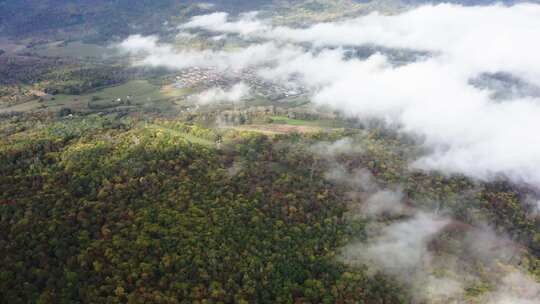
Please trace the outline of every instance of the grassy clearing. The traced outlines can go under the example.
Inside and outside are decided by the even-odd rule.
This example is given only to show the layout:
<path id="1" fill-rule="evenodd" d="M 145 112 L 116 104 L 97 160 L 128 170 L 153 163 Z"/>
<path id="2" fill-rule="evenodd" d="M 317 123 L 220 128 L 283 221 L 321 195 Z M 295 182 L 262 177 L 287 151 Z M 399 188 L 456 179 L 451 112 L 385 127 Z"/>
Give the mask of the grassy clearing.
<path id="1" fill-rule="evenodd" d="M 80 42 L 75 42 L 69 43 L 64 46 L 59 42 L 55 42 L 44 45 L 40 45 L 35 47 L 35 51 L 40 55 L 44 56 L 59 57 L 71 57 L 76 58 L 95 57 L 109 56 L 113 55 L 115 51 L 109 48 L 97 45 L 92 44 L 88 44 Z"/>
<path id="2" fill-rule="evenodd" d="M 308 120 L 292 119 L 286 116 L 272 116 L 270 117 L 273 121 L 273 124 L 283 124 L 295 126 L 306 126 L 324 128 L 340 128 L 344 127 L 344 123 L 340 121 L 328 119 Z"/>
<path id="3" fill-rule="evenodd" d="M 104 107 L 114 107 L 118 105 L 112 101 L 119 98 L 125 100 L 130 95 L 132 104 L 140 105 L 165 106 L 163 103 L 172 97 L 168 94 L 164 93 L 159 86 L 152 84 L 145 80 L 133 80 L 121 85 L 102 89 L 94 92 L 81 95 L 66 95 L 60 94 L 55 96 L 55 99 L 48 102 L 47 105 L 50 107 L 66 106 L 83 109 L 87 107 L 89 103 L 93 101 L 98 103 Z"/>
<path id="4" fill-rule="evenodd" d="M 55 96 L 55 102 L 65 102 L 76 99 L 82 100 L 85 99 L 90 99 L 94 96 L 102 99 L 125 98 L 127 95 L 140 98 L 150 98 L 157 99 L 165 97 L 160 94 L 160 87 L 151 84 L 145 80 L 133 80 L 121 85 L 102 89 L 94 92 L 82 95 L 68 95 L 60 94 Z"/>
<path id="5" fill-rule="evenodd" d="M 19 112 L 25 112 L 34 110 L 39 109 L 41 105 L 38 101 L 37 99 L 33 100 L 23 103 L 7 107 L 0 108 L 0 113 Z"/>
<path id="6" fill-rule="evenodd" d="M 160 93 L 164 96 L 172 98 L 177 98 L 181 97 L 186 96 L 193 93 L 195 89 L 191 88 L 182 88 L 180 89 L 173 86 L 175 85 L 166 85 L 161 88 Z"/>
<path id="7" fill-rule="evenodd" d="M 276 124 L 252 124 L 250 125 L 244 125 L 232 127 L 234 129 L 240 131 L 247 131 L 261 133 L 269 135 L 297 133 L 301 134 L 312 133 L 316 133 L 323 132 L 325 129 L 315 126 L 296 125 Z"/>
<path id="8" fill-rule="evenodd" d="M 271 116 L 271 118 L 273 121 L 273 123 L 279 124 L 298 125 L 316 125 L 316 123 L 315 121 L 311 121 L 295 119 L 288 118 L 287 116 Z"/>

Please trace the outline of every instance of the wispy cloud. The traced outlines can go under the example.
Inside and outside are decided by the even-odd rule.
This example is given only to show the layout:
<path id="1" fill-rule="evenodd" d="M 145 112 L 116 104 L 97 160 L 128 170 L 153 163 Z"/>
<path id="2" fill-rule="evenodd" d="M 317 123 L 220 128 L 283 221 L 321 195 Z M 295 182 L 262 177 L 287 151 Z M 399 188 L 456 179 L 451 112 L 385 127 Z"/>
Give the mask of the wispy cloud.
<path id="1" fill-rule="evenodd" d="M 195 17 L 182 28 L 198 28 L 220 33 L 234 33 L 263 42 L 234 52 L 214 51 L 191 52 L 175 50 L 172 46 L 159 43 L 155 37 L 132 37 L 122 43 L 120 47 L 133 53 L 146 53 L 139 64 L 180 68 L 193 65 L 216 66 L 222 69 L 254 67 L 261 76 L 288 82 L 293 78 L 311 89 L 313 102 L 332 106 L 350 115 L 378 118 L 398 126 L 404 131 L 421 135 L 432 152 L 414 162 L 412 166 L 428 170 L 435 169 L 451 173 L 463 173 L 479 179 L 490 179 L 503 174 L 517 182 L 526 182 L 540 187 L 540 142 L 536 133 L 540 128 L 540 99 L 530 94 L 511 94 L 512 98 L 492 100 L 494 89 L 486 86 L 476 86 L 470 81 L 486 73 L 504 73 L 520 79 L 532 86 L 540 86 L 540 44 L 536 39 L 540 26 L 540 5 L 526 4 L 511 6 L 498 5 L 474 7 L 444 4 L 435 6 L 423 6 L 397 15 L 387 16 L 375 13 L 366 16 L 343 21 L 315 24 L 306 28 L 272 26 L 267 20 L 258 20 L 255 13 L 233 18 L 223 13 Z M 366 59 L 347 56 L 346 47 L 369 45 L 427 52 L 430 56 L 398 66 L 393 65 L 385 53 L 376 53 Z"/>
<path id="2" fill-rule="evenodd" d="M 236 21 L 229 21 L 229 14 L 224 12 L 217 12 L 212 14 L 197 16 L 193 17 L 190 21 L 180 26 L 181 29 L 192 29 L 194 28 L 203 29 L 214 32 L 227 33 L 233 33 L 246 36 L 249 35 L 254 35 L 260 32 L 262 33 L 271 29 L 267 21 L 257 20 L 257 12 L 242 13 Z"/>
<path id="3" fill-rule="evenodd" d="M 217 88 L 211 88 L 193 96 L 192 95 L 193 100 L 200 104 L 206 104 L 222 102 L 230 102 L 234 103 L 240 101 L 248 96 L 250 92 L 249 86 L 242 82 L 236 84 L 229 89 Z"/>
<path id="4" fill-rule="evenodd" d="M 540 141 L 536 139 L 535 130 L 539 128 L 540 103 L 538 98 L 518 98 L 508 103 L 494 103 L 490 96 L 492 92 L 471 86 L 468 80 L 486 72 L 506 72 L 538 85 L 540 79 L 540 66 L 536 56 L 540 51 L 540 45 L 533 38 L 540 28 L 540 6 L 535 5 L 475 7 L 442 5 L 422 7 L 398 16 L 383 16 L 376 14 L 343 22 L 321 24 L 305 29 L 277 28 L 270 35 L 294 41 L 307 41 L 322 45 L 374 44 L 383 46 L 424 50 L 433 53 L 433 57 L 397 68 L 386 64 L 379 54 L 361 62 L 345 62 L 337 58 L 331 64 L 326 53 L 310 58 L 299 58 L 280 67 L 283 72 L 305 72 L 306 81 L 315 84 L 323 84 L 319 75 L 333 70 L 336 75 L 324 80 L 328 84 L 315 94 L 314 101 L 363 115 L 371 115 L 402 124 L 404 130 L 424 135 L 428 146 L 434 148 L 434 153 L 417 161 L 414 165 L 421 168 L 466 173 L 475 177 L 488 179 L 502 172 L 517 181 L 528 181 L 540 186 L 540 175 L 536 169 L 540 164 Z"/>

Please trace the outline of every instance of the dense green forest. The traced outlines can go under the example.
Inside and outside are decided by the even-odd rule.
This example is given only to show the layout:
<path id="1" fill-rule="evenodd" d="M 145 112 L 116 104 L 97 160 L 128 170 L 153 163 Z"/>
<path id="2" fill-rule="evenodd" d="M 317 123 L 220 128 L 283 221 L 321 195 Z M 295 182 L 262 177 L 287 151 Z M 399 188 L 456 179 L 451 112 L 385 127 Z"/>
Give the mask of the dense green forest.
<path id="1" fill-rule="evenodd" d="M 280 143 L 291 138 L 275 139 L 255 134 L 228 134 L 221 149 L 214 147 L 215 136 L 211 131 L 179 124 L 166 125 L 164 129 L 151 127 L 141 122 L 92 116 L 50 123 L 39 119 L 3 124 L 1 150 L 0 213 L 1 239 L 0 297 L 6 303 L 90 303 L 145 302 L 162 303 L 302 302 L 346 302 L 375 299 L 377 303 L 397 303 L 403 296 L 398 287 L 383 277 L 370 278 L 361 270 L 348 270 L 333 259 L 339 246 L 343 245 L 348 232 L 343 216 L 345 209 L 336 189 L 319 175 L 307 173 L 304 163 L 312 161 L 307 155 L 290 153 Z M 201 144 L 191 142 L 188 135 L 201 138 Z"/>
<path id="2" fill-rule="evenodd" d="M 346 185 L 334 183 L 324 176 L 335 161 L 348 169 L 367 168 L 381 186 L 400 183 L 408 199 L 417 208 L 431 209 L 433 201 L 443 202 L 459 222 L 474 224 L 474 213 L 514 236 L 515 245 L 525 249 L 530 272 L 539 274 L 540 240 L 538 217 L 531 217 L 520 201 L 519 191 L 505 183 L 478 184 L 459 176 L 450 177 L 411 171 L 406 166 L 407 158 L 418 152 L 410 140 L 382 130 L 344 130 L 327 133 L 278 135 L 272 136 L 248 132 L 210 130 L 176 121 L 93 115 L 58 118 L 50 115 L 15 115 L 3 118 L 0 127 L 0 230 L 0 297 L 3 303 L 297 303 L 409 303 L 411 299 L 407 287 L 382 273 L 370 273 L 365 266 L 347 264 L 339 258 L 341 248 L 351 241 L 364 239 L 367 219 L 351 217 Z M 347 151 L 337 153 L 334 161 L 313 151 L 318 144 L 335 142 L 342 138 L 351 138 L 364 148 L 362 153 Z M 463 196 L 473 188 L 477 189 L 472 196 Z M 384 221 L 394 220 L 389 215 Z"/>

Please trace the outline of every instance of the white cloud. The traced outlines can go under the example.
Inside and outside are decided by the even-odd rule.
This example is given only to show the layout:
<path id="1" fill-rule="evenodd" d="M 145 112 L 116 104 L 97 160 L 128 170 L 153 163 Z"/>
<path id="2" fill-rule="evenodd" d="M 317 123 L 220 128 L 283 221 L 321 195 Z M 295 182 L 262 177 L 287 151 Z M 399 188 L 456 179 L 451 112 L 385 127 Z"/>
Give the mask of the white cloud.
<path id="1" fill-rule="evenodd" d="M 496 234 L 493 230 L 486 226 L 460 228 L 460 223 L 446 217 L 416 210 L 413 216 L 404 220 L 391 222 L 379 229 L 380 224 L 376 224 L 367 241 L 348 244 L 342 249 L 341 260 L 352 265 L 369 265 L 370 269 L 391 275 L 408 286 L 416 303 L 469 303 L 465 296 L 467 288 L 479 282 L 489 282 L 494 288 L 475 299 L 475 303 L 498 303 L 502 304 L 519 303 L 535 303 L 540 295 L 540 284 L 527 274 L 527 270 L 520 266 L 521 250 L 510 240 L 504 236 Z"/>
<path id="2" fill-rule="evenodd" d="M 248 96 L 250 92 L 249 86 L 242 82 L 236 84 L 230 88 L 225 90 L 221 88 L 213 88 L 202 92 L 192 97 L 197 102 L 201 104 L 207 104 L 221 102 L 238 102 Z"/>
<path id="3" fill-rule="evenodd" d="M 191 65 L 216 66 L 222 69 L 256 67 L 259 74 L 272 79 L 288 82 L 293 75 L 312 90 L 314 103 L 329 105 L 351 115 L 380 118 L 400 127 L 405 131 L 421 135 L 432 153 L 416 161 L 413 166 L 425 169 L 436 169 L 452 173 L 464 173 L 480 179 L 488 179 L 503 174 L 518 182 L 523 181 L 540 187 L 540 142 L 536 133 L 540 128 L 540 102 L 539 98 L 525 97 L 495 101 L 490 98 L 492 91 L 472 86 L 469 81 L 483 73 L 507 72 L 534 85 L 540 85 L 540 43 L 537 38 L 540 28 L 540 5 L 526 4 L 511 6 L 464 7 L 457 5 L 444 4 L 435 6 L 423 6 L 398 15 L 384 16 L 376 13 L 366 16 L 338 22 L 316 24 L 307 28 L 273 27 L 266 21 L 257 20 L 255 15 L 244 15 L 232 21 L 226 13 L 218 13 L 193 18 L 184 28 L 201 28 L 220 33 L 234 33 L 267 41 L 235 52 L 206 51 L 198 52 L 175 51 L 171 46 L 158 43 L 156 38 L 135 36 L 122 43 L 122 47 L 134 53 L 147 52 L 140 63 L 156 66 L 179 68 Z M 385 47 L 429 51 L 432 55 L 425 59 L 398 66 L 392 65 L 384 54 L 376 54 L 366 59 L 344 59 L 344 47 L 374 45 Z M 320 51 L 307 51 L 295 44 L 306 41 L 317 46 L 334 46 Z"/>
<path id="4" fill-rule="evenodd" d="M 211 3 L 207 3 L 203 2 L 204 3 L 200 3 L 196 4 L 198 8 L 205 10 L 209 10 L 215 7 L 215 4 Z"/>
<path id="5" fill-rule="evenodd" d="M 165 67 L 173 69 L 181 69 L 194 66 L 205 67 L 215 67 L 222 71 L 231 70 L 238 70 L 271 62 L 285 62 L 301 53 L 300 48 L 282 48 L 274 42 L 269 42 L 250 46 L 239 50 L 231 51 L 220 51 L 206 50 L 198 51 L 194 50 L 176 49 L 170 44 L 164 43 L 160 43 L 158 37 L 152 36 L 147 36 L 133 35 L 117 45 L 117 48 L 139 59 L 133 63 L 137 65 L 145 65 L 155 67 Z"/>
<path id="6" fill-rule="evenodd" d="M 442 218 L 435 215 L 420 212 L 411 219 L 388 226 L 382 229 L 381 235 L 372 239 L 369 244 L 363 245 L 355 244 L 345 247 L 343 254 L 347 261 L 352 262 L 367 263 L 376 267 L 380 267 L 383 271 L 392 274 L 400 274 L 417 269 L 423 263 L 422 261 L 429 258 L 429 252 L 427 246 L 430 240 L 449 223 L 448 219 Z"/>
<path id="7" fill-rule="evenodd" d="M 382 190 L 375 193 L 368 198 L 364 204 L 363 210 L 363 214 L 370 216 L 380 216 L 384 214 L 393 215 L 398 215 L 403 214 L 406 208 L 402 201 L 404 197 L 403 193 L 400 191 Z"/>
<path id="8" fill-rule="evenodd" d="M 504 276 L 494 292 L 489 293 L 483 297 L 484 303 L 505 304 L 531 304 L 538 303 L 538 299 L 540 298 L 540 284 L 528 275 L 518 271 L 514 271 Z"/>
<path id="9" fill-rule="evenodd" d="M 186 40 L 190 40 L 198 37 L 198 35 L 197 34 L 193 34 L 188 32 L 179 32 L 176 36 L 177 39 Z"/>
<path id="10" fill-rule="evenodd" d="M 348 113 L 373 116 L 403 125 L 404 130 L 424 135 L 427 145 L 435 149 L 434 153 L 417 161 L 414 166 L 427 169 L 439 169 L 448 172 L 466 173 L 478 178 L 488 179 L 502 173 L 517 181 L 528 181 L 540 186 L 540 144 L 536 132 L 540 127 L 540 100 L 531 98 L 516 99 L 511 102 L 494 103 L 489 97 L 489 92 L 471 86 L 468 80 L 484 72 L 509 72 L 535 84 L 540 83 L 540 43 L 534 38 L 540 30 L 540 6 L 527 4 L 515 6 L 465 7 L 450 5 L 426 6 L 395 16 L 372 15 L 343 22 L 321 24 L 305 29 L 278 28 L 267 34 L 275 38 L 311 42 L 320 45 L 352 45 L 370 44 L 392 47 L 426 50 L 436 54 L 431 58 L 399 67 L 393 67 L 385 62 L 384 55 L 375 55 L 364 61 L 354 60 L 345 62 L 332 52 L 324 52 L 317 55 L 304 55 L 273 70 L 277 73 L 303 73 L 306 82 L 323 87 L 314 97 L 315 102 L 331 105 Z"/>
<path id="11" fill-rule="evenodd" d="M 311 151 L 319 155 L 327 157 L 335 157 L 336 155 L 349 153 L 356 152 L 361 152 L 361 145 L 355 145 L 351 138 L 344 138 L 331 143 L 327 142 L 323 142 L 317 143 L 310 147 Z"/>
<path id="12" fill-rule="evenodd" d="M 212 14 L 197 16 L 193 17 L 190 21 L 179 27 L 183 29 L 198 28 L 214 32 L 229 33 L 236 33 L 242 35 L 252 35 L 258 32 L 268 31 L 270 28 L 266 21 L 257 20 L 257 12 L 242 13 L 239 17 L 237 21 L 229 21 L 229 14 L 224 12 L 217 12 Z"/>

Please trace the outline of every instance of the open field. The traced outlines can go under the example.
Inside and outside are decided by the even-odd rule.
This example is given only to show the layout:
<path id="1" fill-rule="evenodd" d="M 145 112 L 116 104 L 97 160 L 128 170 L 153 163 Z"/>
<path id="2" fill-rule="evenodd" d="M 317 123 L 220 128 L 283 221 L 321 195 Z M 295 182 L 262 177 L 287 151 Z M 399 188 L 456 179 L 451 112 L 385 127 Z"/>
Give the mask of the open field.
<path id="1" fill-rule="evenodd" d="M 337 128 L 346 127 L 343 121 L 328 119 L 307 120 L 295 119 L 288 118 L 287 116 L 270 116 L 274 124 L 282 125 L 301 126 L 311 127 L 324 128 Z"/>
<path id="2" fill-rule="evenodd" d="M 316 133 L 324 131 L 325 129 L 320 127 L 300 125 L 273 124 L 253 124 L 249 125 L 234 126 L 233 129 L 241 131 L 250 131 L 262 133 L 267 134 L 280 134 L 299 133 L 303 134 L 304 133 Z"/>
<path id="3" fill-rule="evenodd" d="M 177 98 L 186 96 L 193 93 L 196 90 L 192 88 L 182 88 L 180 89 L 171 84 L 172 85 L 166 85 L 162 87 L 161 86 L 160 92 L 163 96 L 173 98 Z"/>
<path id="4" fill-rule="evenodd" d="M 110 108 L 126 104 L 128 100 L 131 105 L 154 106 L 160 108 L 170 106 L 169 99 L 180 96 L 185 92 L 177 91 L 171 91 L 160 87 L 145 80 L 133 80 L 121 85 L 107 88 L 83 95 L 59 95 L 48 105 L 53 106 L 66 106 L 78 108 L 93 107 Z"/>
<path id="5" fill-rule="evenodd" d="M 154 99 L 159 99 L 165 97 L 160 92 L 160 87 L 151 84 L 145 80 L 134 80 L 118 86 L 110 87 L 90 93 L 82 95 L 59 95 L 55 96 L 56 102 L 66 102 L 70 100 L 77 99 L 82 100 L 87 98 L 89 99 L 93 96 L 104 99 L 123 98 L 130 96 L 136 97 L 139 99 L 145 99 L 149 98 Z"/>
<path id="6" fill-rule="evenodd" d="M 28 102 L 9 107 L 1 108 L 0 112 L 10 112 L 27 111 L 39 109 L 40 107 L 55 110 L 65 107 L 71 108 L 75 110 L 102 109 L 112 108 L 120 106 L 128 106 L 133 105 L 147 107 L 155 107 L 161 109 L 165 109 L 172 106 L 170 101 L 190 93 L 189 89 L 175 89 L 168 86 L 161 87 L 153 84 L 146 80 L 134 80 L 118 86 L 108 87 L 89 93 L 81 95 L 69 95 L 63 94 L 55 95 L 53 99 L 46 101 L 40 102 L 36 99 Z"/>
<path id="7" fill-rule="evenodd" d="M 91 57 L 100 58 L 114 55 L 116 53 L 114 49 L 94 44 L 89 44 L 81 42 L 73 42 L 65 44 L 61 42 L 54 42 L 46 44 L 37 46 L 33 48 L 39 55 L 53 57 L 65 57 L 80 58 Z"/>
<path id="8" fill-rule="evenodd" d="M 35 110 L 40 108 L 42 104 L 36 99 L 35 100 L 29 101 L 24 103 L 18 104 L 8 107 L 0 107 L 0 113 L 19 112 L 25 112 Z"/>

